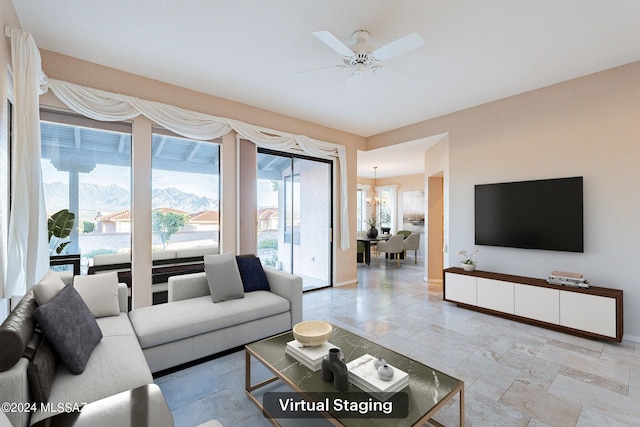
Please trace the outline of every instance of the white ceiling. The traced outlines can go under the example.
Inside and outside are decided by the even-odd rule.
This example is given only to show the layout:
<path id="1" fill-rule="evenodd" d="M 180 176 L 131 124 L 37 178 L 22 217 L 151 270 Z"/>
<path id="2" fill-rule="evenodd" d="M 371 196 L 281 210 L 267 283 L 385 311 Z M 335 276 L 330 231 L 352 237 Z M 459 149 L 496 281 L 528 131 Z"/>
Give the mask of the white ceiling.
<path id="1" fill-rule="evenodd" d="M 627 0 L 279 0 L 121 0 L 99 1 L 56 0 L 13 0 L 23 29 L 32 33 L 39 47 L 217 96 L 245 103 L 366 137 L 434 117 L 595 72 L 640 60 L 640 0 Z M 301 74 L 297 72 L 341 64 L 341 57 L 313 36 L 311 31 L 328 30 L 348 46 L 352 32 L 359 29 L 370 31 L 369 43 L 376 49 L 415 30 L 426 42 L 425 46 L 386 61 L 383 65 L 419 79 L 388 71 L 354 81 L 347 88 L 348 71 L 329 70 Z"/>

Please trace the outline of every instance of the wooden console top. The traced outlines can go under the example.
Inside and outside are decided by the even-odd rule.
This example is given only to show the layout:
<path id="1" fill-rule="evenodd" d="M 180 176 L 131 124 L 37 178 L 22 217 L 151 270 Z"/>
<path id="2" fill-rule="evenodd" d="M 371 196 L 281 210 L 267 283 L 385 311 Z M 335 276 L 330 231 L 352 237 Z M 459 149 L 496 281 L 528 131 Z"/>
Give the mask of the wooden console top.
<path id="1" fill-rule="evenodd" d="M 623 291 L 616 289 L 593 286 L 589 285 L 589 288 L 581 288 L 551 284 L 547 283 L 545 279 L 532 278 L 528 277 L 491 272 L 475 270 L 473 271 L 467 271 L 458 267 L 452 267 L 444 270 L 446 272 L 490 279 L 524 284 L 532 286 L 536 286 L 588 294 L 615 298 L 622 295 Z"/>

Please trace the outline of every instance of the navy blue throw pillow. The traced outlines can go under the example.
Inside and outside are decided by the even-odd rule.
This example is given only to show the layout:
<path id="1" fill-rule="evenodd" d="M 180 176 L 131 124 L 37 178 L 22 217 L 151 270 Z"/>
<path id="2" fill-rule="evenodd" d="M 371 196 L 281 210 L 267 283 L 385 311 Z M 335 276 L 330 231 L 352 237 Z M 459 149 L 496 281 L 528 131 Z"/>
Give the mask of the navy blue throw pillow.
<path id="1" fill-rule="evenodd" d="M 236 257 L 238 267 L 243 285 L 244 291 L 247 292 L 262 290 L 270 291 L 270 287 L 261 263 L 259 257 L 251 256 L 241 255 Z"/>

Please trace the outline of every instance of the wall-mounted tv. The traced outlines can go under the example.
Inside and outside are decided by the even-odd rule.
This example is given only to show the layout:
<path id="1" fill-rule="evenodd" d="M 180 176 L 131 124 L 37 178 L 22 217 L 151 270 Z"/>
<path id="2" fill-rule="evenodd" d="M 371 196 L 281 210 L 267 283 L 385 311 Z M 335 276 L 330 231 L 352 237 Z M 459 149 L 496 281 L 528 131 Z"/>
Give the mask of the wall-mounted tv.
<path id="1" fill-rule="evenodd" d="M 475 185 L 475 245 L 482 245 L 576 252 L 584 252 L 583 223 L 583 177 L 578 177 Z"/>

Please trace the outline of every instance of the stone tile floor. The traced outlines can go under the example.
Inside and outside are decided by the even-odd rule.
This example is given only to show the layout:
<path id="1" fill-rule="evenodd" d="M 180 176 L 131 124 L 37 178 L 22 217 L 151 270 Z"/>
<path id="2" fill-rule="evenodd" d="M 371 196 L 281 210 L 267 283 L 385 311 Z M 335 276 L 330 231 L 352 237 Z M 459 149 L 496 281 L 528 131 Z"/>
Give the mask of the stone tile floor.
<path id="1" fill-rule="evenodd" d="M 359 285 L 321 290 L 304 294 L 304 320 L 321 318 L 465 381 L 465 425 L 471 426 L 640 426 L 640 345 L 625 340 L 621 344 L 584 339 L 466 310 L 442 301 L 442 284 L 423 282 L 424 266 L 405 263 L 399 268 L 391 264 L 358 267 Z M 214 418 L 224 426 L 271 426 L 244 393 L 244 351 L 239 351 L 156 379 L 171 409 L 177 426 L 198 426 Z M 458 425 L 458 401 L 440 410 L 434 419 L 448 426 Z M 257 362 L 253 368 L 255 382 L 270 376 Z M 284 425 L 327 425 L 324 420 L 297 422 L 289 420 Z"/>

